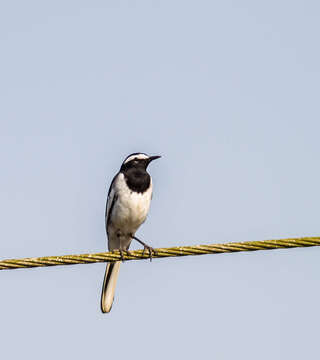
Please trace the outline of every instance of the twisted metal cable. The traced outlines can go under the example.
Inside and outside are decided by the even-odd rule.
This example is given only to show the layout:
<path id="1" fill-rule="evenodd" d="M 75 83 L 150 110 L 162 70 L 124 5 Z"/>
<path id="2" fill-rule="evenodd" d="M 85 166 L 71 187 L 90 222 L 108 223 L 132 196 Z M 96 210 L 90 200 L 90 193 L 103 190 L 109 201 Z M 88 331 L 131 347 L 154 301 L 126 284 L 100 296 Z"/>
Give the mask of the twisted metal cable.
<path id="1" fill-rule="evenodd" d="M 175 257 L 182 256 L 194 255 L 215 254 L 231 252 L 267 250 L 285 248 L 320 246 L 320 237 L 304 237 L 300 238 L 292 238 L 276 240 L 255 241 L 241 242 L 235 242 L 220 244 L 201 245 L 163 248 L 155 249 L 156 254 L 153 254 L 153 258 Z M 0 270 L 5 270 L 21 268 L 43 267 L 52 266 L 96 263 L 109 261 L 130 260 L 134 260 L 149 259 L 148 251 L 137 250 L 135 251 L 130 251 L 130 255 L 124 252 L 122 259 L 119 251 L 89 254 L 52 256 L 32 258 L 12 259 L 4 260 L 0 261 Z"/>

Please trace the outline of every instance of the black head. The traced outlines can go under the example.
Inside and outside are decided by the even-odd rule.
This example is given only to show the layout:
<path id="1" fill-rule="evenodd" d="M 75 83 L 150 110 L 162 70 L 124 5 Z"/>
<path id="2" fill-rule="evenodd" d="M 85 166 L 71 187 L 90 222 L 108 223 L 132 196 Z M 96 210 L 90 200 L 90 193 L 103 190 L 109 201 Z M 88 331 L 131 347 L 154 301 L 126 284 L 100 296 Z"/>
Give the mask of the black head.
<path id="1" fill-rule="evenodd" d="M 162 156 L 149 156 L 143 153 L 134 153 L 127 156 L 127 157 L 122 164 L 120 171 L 122 172 L 126 172 L 131 169 L 136 169 L 143 170 L 145 171 L 150 163 L 151 162 L 156 159 L 160 158 Z"/>
<path id="2" fill-rule="evenodd" d="M 124 174 L 127 185 L 131 191 L 136 191 L 134 192 L 142 193 L 149 189 L 151 181 L 150 175 L 148 174 L 146 170 L 150 162 L 161 157 L 159 156 L 149 156 L 143 153 L 133 153 L 126 158 L 123 163 L 121 167 L 120 172 Z"/>

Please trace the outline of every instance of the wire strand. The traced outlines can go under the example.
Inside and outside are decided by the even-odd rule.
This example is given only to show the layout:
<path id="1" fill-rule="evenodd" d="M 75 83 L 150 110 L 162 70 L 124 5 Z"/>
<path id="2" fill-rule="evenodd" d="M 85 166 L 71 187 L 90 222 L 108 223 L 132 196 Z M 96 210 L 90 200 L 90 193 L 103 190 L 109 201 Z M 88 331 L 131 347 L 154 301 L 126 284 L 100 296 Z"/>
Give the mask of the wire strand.
<path id="1" fill-rule="evenodd" d="M 226 253 L 233 252 L 252 251 L 278 249 L 316 246 L 320 246 L 320 237 L 303 237 L 299 238 L 293 238 L 274 240 L 239 242 L 233 242 L 221 244 L 197 245 L 154 249 L 156 253 L 153 256 L 153 258 L 159 258 L 198 255 Z M 53 266 L 98 263 L 103 262 L 125 260 L 136 260 L 149 259 L 148 251 L 136 250 L 129 253 L 124 252 L 122 259 L 119 251 L 88 254 L 53 256 L 31 258 L 13 259 L 9 259 L 0 261 L 0 270 L 8 270 L 22 268 L 44 267 Z"/>

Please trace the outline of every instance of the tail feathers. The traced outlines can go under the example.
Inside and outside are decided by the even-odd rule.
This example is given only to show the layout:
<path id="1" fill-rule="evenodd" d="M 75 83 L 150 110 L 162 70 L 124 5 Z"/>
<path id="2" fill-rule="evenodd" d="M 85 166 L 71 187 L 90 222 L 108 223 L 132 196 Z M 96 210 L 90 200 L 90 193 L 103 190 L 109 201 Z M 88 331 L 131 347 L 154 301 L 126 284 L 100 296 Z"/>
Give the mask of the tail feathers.
<path id="1" fill-rule="evenodd" d="M 118 262 L 109 263 L 107 264 L 104 279 L 101 298 L 101 310 L 103 313 L 107 313 L 111 310 L 114 298 L 115 290 L 121 262 L 117 261 Z"/>

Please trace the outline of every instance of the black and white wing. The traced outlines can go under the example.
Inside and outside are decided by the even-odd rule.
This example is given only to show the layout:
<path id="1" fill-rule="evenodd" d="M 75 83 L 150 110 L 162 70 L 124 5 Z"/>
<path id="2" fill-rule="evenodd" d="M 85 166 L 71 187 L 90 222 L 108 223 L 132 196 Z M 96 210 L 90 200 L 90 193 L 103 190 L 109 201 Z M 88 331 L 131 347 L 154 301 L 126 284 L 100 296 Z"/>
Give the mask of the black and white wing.
<path id="1" fill-rule="evenodd" d="M 115 201 L 116 201 L 118 196 L 115 190 L 114 183 L 115 185 L 115 181 L 119 174 L 117 174 L 113 179 L 110 186 L 108 193 L 107 201 L 106 206 L 105 217 L 105 221 L 106 231 L 108 235 L 108 226 L 110 221 L 111 213 L 112 215 L 112 210 L 114 206 Z"/>
<path id="2" fill-rule="evenodd" d="M 111 310 L 113 302 L 116 284 L 119 272 L 121 262 L 112 262 L 107 263 L 106 268 L 102 290 L 101 301 L 101 309 L 103 313 L 107 313 Z M 115 182 L 119 173 L 113 179 L 110 186 L 107 199 L 105 215 L 106 230 L 108 237 L 108 229 L 113 208 L 118 196 L 115 190 Z"/>

